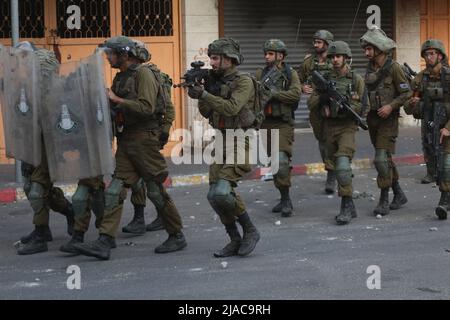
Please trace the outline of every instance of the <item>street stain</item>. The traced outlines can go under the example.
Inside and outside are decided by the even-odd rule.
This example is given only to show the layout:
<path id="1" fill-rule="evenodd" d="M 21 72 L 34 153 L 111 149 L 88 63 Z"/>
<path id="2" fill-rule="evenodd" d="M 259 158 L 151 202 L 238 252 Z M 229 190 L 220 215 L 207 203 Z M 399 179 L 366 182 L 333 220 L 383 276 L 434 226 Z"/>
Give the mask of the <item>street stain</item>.
<path id="1" fill-rule="evenodd" d="M 432 293 L 442 293 L 442 291 L 429 288 L 418 288 L 416 289 L 423 292 Z"/>

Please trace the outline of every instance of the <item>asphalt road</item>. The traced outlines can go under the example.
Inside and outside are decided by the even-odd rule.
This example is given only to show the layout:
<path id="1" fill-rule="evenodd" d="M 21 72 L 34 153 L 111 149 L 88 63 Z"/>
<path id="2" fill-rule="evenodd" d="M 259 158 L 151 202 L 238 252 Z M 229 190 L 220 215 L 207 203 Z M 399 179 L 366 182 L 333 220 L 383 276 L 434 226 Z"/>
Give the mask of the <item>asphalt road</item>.
<path id="1" fill-rule="evenodd" d="M 382 219 L 376 219 L 371 213 L 378 200 L 374 170 L 355 172 L 354 187 L 359 217 L 348 226 L 338 227 L 333 222 L 339 208 L 339 199 L 322 194 L 324 175 L 295 177 L 292 194 L 296 209 L 295 216 L 285 220 L 270 212 L 278 197 L 271 182 L 249 181 L 242 183 L 238 189 L 248 205 L 248 210 L 261 233 L 261 240 L 253 254 L 246 258 L 236 257 L 218 260 L 212 257 L 212 252 L 226 244 L 225 232 L 206 200 L 207 186 L 177 188 L 169 190 L 183 217 L 188 247 L 183 251 L 161 256 L 153 253 L 154 248 L 167 237 L 163 231 L 139 237 L 129 237 L 120 233 L 118 237 L 118 248 L 112 251 L 112 260 L 103 262 L 83 256 L 68 257 L 57 250 L 68 239 L 65 233 L 65 218 L 54 214 L 50 220 L 55 241 L 49 243 L 49 252 L 32 256 L 18 256 L 12 245 L 18 238 L 31 230 L 31 210 L 26 202 L 0 206 L 0 299 L 141 299 L 221 300 L 235 299 L 266 300 L 343 299 L 450 299 L 450 254 L 444 250 L 450 248 L 450 223 L 438 221 L 434 215 L 434 208 L 439 198 L 438 188 L 417 184 L 424 171 L 424 167 L 401 167 L 402 184 L 410 200 L 406 207 Z M 81 269 L 81 290 L 68 290 L 66 269 L 74 264 Z M 367 284 L 370 275 L 366 272 L 371 265 L 379 268 L 381 289 L 369 290 Z M 128 202 L 121 225 L 128 222 L 132 215 L 131 208 Z M 96 239 L 96 231 L 91 229 L 87 236 L 88 240 Z M 154 217 L 154 209 L 147 208 L 147 221 Z"/>

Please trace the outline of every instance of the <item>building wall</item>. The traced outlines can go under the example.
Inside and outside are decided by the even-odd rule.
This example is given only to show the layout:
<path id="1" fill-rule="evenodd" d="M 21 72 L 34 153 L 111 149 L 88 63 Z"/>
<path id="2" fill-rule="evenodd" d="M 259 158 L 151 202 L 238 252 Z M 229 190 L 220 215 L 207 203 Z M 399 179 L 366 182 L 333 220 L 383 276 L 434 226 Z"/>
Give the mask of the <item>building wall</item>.
<path id="1" fill-rule="evenodd" d="M 191 62 L 199 60 L 205 62 L 205 66 L 209 68 L 209 59 L 207 53 L 208 44 L 219 37 L 219 2 L 216 0 L 184 0 L 182 13 L 183 37 L 182 61 L 184 64 L 184 70 L 189 69 Z M 201 121 L 201 127 L 206 130 L 209 127 L 207 121 L 199 114 L 196 101 L 191 99 L 185 93 L 184 105 L 187 122 L 184 127 L 192 131 L 195 121 Z"/>
<path id="2" fill-rule="evenodd" d="M 397 61 L 402 64 L 405 62 L 409 64 L 413 70 L 419 71 L 421 66 L 420 49 L 421 45 L 420 40 L 421 29 L 420 22 L 420 0 L 396 0 L 396 11 L 395 30 L 396 41 L 398 46 L 397 51 Z M 402 110 L 402 117 L 400 121 L 400 126 L 416 126 L 420 124 L 411 116 L 407 116 Z"/>

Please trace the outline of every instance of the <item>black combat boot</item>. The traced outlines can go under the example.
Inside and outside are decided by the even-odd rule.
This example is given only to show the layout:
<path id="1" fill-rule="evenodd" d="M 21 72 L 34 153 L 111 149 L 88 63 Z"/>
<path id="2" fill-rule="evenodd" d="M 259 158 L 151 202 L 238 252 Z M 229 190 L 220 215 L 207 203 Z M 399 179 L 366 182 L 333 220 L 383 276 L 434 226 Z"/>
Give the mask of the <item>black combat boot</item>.
<path id="1" fill-rule="evenodd" d="M 421 179 L 421 183 L 424 184 L 428 184 L 432 183 L 436 181 L 435 177 L 436 177 L 435 167 L 434 160 L 430 160 L 426 162 L 427 169 L 427 173 L 425 177 Z"/>
<path id="2" fill-rule="evenodd" d="M 439 220 L 447 220 L 447 212 L 450 198 L 450 194 L 447 192 L 441 192 L 441 197 L 438 206 L 435 211 L 436 215 L 438 216 Z"/>
<path id="3" fill-rule="evenodd" d="M 146 231 L 151 232 L 162 230 L 166 229 L 165 228 L 161 217 L 161 214 L 158 212 L 156 219 L 148 225 L 146 227 Z"/>
<path id="4" fill-rule="evenodd" d="M 272 209 L 272 212 L 277 213 L 281 213 L 283 217 L 288 217 L 292 216 L 293 207 L 292 202 L 290 198 L 289 192 L 289 188 L 281 188 L 283 189 L 279 189 L 281 195 L 281 199 L 279 203 Z"/>
<path id="5" fill-rule="evenodd" d="M 93 257 L 97 258 L 101 260 L 109 260 L 110 256 L 110 252 L 111 248 L 115 246 L 114 238 L 108 235 L 104 234 L 100 234 L 99 238 L 93 242 L 85 243 L 79 243 L 72 245 L 78 253 L 86 256 Z"/>
<path id="6" fill-rule="evenodd" d="M 21 245 L 17 251 L 18 255 L 30 255 L 48 251 L 48 248 L 45 234 L 46 228 L 45 226 L 37 226 L 36 225 L 34 234 L 31 240 L 27 243 L 23 245 Z"/>
<path id="7" fill-rule="evenodd" d="M 66 253 L 73 254 L 77 254 L 78 252 L 76 248 L 73 246 L 76 244 L 85 242 L 84 241 L 84 233 L 79 231 L 74 231 L 74 234 L 73 234 L 71 239 L 65 244 L 64 244 L 60 247 L 60 251 Z"/>
<path id="8" fill-rule="evenodd" d="M 236 223 L 231 223 L 233 224 L 225 225 L 225 227 L 226 231 L 229 236 L 231 240 L 231 242 L 227 244 L 224 248 L 214 253 L 214 257 L 219 258 L 224 258 L 238 255 L 238 253 L 242 240 L 242 238 L 237 227 Z"/>
<path id="9" fill-rule="evenodd" d="M 184 235 L 181 231 L 177 233 L 172 235 L 169 235 L 168 239 L 155 249 L 155 253 L 162 254 L 178 251 L 184 249 L 187 245 L 187 243 L 185 239 Z"/>
<path id="10" fill-rule="evenodd" d="M 398 181 L 394 181 L 392 187 L 394 194 L 394 198 L 390 206 L 390 210 L 397 210 L 399 209 L 409 201 L 401 188 L 399 183 Z"/>
<path id="11" fill-rule="evenodd" d="M 51 231 L 49 227 L 50 226 L 43 226 L 43 232 L 44 238 L 46 242 L 51 242 L 53 239 Z M 26 244 L 30 242 L 32 240 L 36 233 L 36 229 L 34 229 L 29 235 L 21 237 L 20 240 L 20 244 Z"/>
<path id="12" fill-rule="evenodd" d="M 126 226 L 122 228 L 122 232 L 124 233 L 128 233 L 138 235 L 142 235 L 146 233 L 146 228 L 144 216 L 144 206 L 134 206 L 134 216 L 131 222 Z"/>
<path id="13" fill-rule="evenodd" d="M 356 211 L 352 197 L 342 197 L 341 202 L 341 210 L 339 215 L 335 218 L 338 225 L 345 225 L 350 223 L 352 219 L 357 217 L 357 215 Z"/>
<path id="14" fill-rule="evenodd" d="M 250 254 L 255 248 L 257 243 L 260 239 L 260 235 L 258 231 L 251 221 L 249 216 L 246 211 L 243 215 L 239 216 L 238 221 L 241 226 L 242 226 L 243 230 L 243 238 L 238 253 L 239 256 L 246 256 Z"/>
<path id="15" fill-rule="evenodd" d="M 384 188 L 386 189 L 381 189 L 381 192 L 378 206 L 375 208 L 374 213 L 376 215 L 386 216 L 387 215 L 390 213 L 389 204 L 389 188 Z"/>
<path id="16" fill-rule="evenodd" d="M 334 194 L 336 189 L 336 176 L 335 171 L 328 170 L 327 173 L 327 180 L 325 186 L 325 190 L 326 194 Z"/>

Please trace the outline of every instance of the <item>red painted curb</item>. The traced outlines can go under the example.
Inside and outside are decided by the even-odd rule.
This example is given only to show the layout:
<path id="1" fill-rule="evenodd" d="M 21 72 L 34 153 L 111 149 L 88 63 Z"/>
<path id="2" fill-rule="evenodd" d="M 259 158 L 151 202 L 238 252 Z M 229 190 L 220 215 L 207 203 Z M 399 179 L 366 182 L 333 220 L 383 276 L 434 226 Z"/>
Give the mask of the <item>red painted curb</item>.
<path id="1" fill-rule="evenodd" d="M 419 165 L 425 163 L 423 155 L 415 154 L 414 155 L 400 156 L 392 158 L 397 165 Z M 10 188 L 0 189 L 0 203 L 11 203 L 17 200 L 17 193 L 16 189 Z M 300 176 L 307 175 L 308 171 L 308 164 L 304 165 L 297 165 L 293 166 L 292 171 L 292 176 Z M 263 173 L 264 169 L 258 168 L 245 177 L 243 180 L 259 180 L 263 177 Z M 164 185 L 167 189 L 173 187 L 173 181 L 171 177 L 168 177 L 164 183 Z M 358 160 L 364 160 L 363 158 Z"/>
<path id="2" fill-rule="evenodd" d="M 11 203 L 15 201 L 16 201 L 16 189 L 14 189 L 8 188 L 10 189 L 6 189 L 0 190 L 0 203 Z"/>

